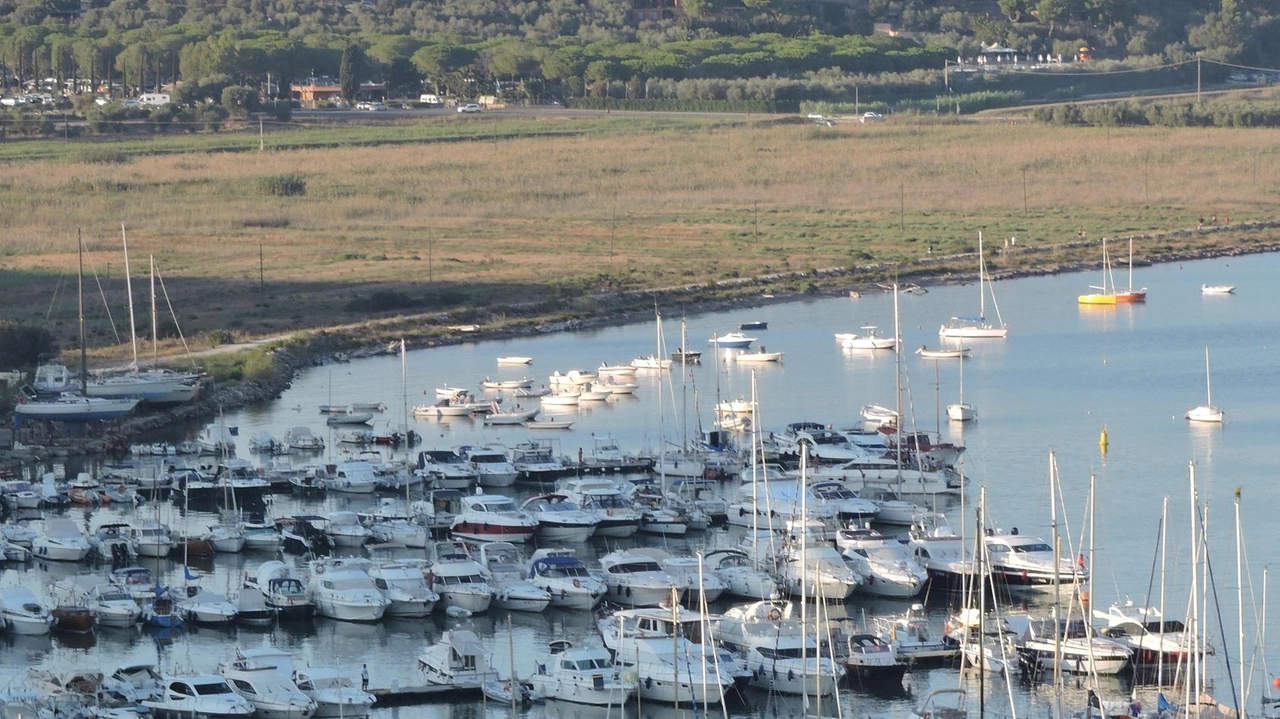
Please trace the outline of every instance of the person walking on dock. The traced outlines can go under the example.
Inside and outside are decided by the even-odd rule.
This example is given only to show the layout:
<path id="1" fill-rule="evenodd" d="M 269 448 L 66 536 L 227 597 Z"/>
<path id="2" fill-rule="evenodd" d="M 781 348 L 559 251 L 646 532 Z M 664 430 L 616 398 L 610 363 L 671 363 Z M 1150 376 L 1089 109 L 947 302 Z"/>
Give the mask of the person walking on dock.
<path id="1" fill-rule="evenodd" d="M 367 663 L 362 664 L 361 681 L 361 685 L 362 691 L 367 691 L 369 679 L 369 675 Z"/>

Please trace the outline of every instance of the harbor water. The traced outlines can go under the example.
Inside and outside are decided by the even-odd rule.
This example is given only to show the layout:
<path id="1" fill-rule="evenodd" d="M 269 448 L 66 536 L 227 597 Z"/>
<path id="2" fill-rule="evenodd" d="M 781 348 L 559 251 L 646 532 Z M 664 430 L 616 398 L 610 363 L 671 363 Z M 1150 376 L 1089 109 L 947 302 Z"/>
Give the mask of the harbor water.
<path id="1" fill-rule="evenodd" d="M 956 497 L 932 507 L 972 527 L 972 504 L 985 487 L 989 525 L 1049 538 L 1052 504 L 1056 504 L 1059 530 L 1073 553 L 1094 549 L 1090 598 L 1097 609 L 1115 602 L 1160 603 L 1159 538 L 1167 532 L 1166 616 L 1181 619 L 1188 609 L 1192 531 L 1190 465 L 1209 528 L 1214 695 L 1225 703 L 1251 681 L 1248 712 L 1258 713 L 1258 696 L 1272 684 L 1264 666 L 1280 667 L 1280 655 L 1261 647 L 1262 573 L 1280 539 L 1280 524 L 1271 520 L 1277 503 L 1275 435 L 1280 426 L 1280 284 L 1280 254 L 1139 267 L 1133 284 L 1150 287 L 1147 303 L 1104 307 L 1079 306 L 1075 298 L 1098 280 L 1094 272 L 994 282 L 999 315 L 1010 329 L 1007 340 L 967 340 L 973 354 L 963 363 L 963 396 L 979 413 L 975 423 L 948 422 L 944 407 L 960 399 L 960 360 L 923 360 L 914 349 L 939 346 L 938 326 L 952 316 L 979 312 L 977 283 L 899 295 L 902 353 L 843 350 L 832 335 L 876 324 L 885 335 L 894 332 L 894 299 L 889 293 L 799 301 L 686 317 L 679 306 L 660 307 L 661 322 L 416 350 L 404 357 L 389 354 L 309 369 L 276 401 L 226 412 L 224 422 L 239 429 L 240 456 L 250 458 L 247 439 L 264 430 L 277 437 L 299 425 L 329 439 L 325 455 L 293 461 L 340 460 L 342 451 L 318 406 L 380 401 L 387 409 L 373 420 L 394 429 L 406 424 L 424 438 L 418 449 L 549 440 L 568 458 L 608 434 L 626 450 L 656 454 L 710 428 L 715 401 L 751 397 L 754 377 L 761 432 L 806 419 L 840 427 L 857 425 L 863 404 L 895 405 L 898 370 L 902 369 L 904 423 L 968 446 L 961 467 L 968 481 L 963 512 Z M 18 687 L 29 668 L 110 670 L 128 663 L 153 663 L 166 670 L 212 670 L 238 649 L 273 644 L 314 665 L 341 665 L 355 675 L 368 663 L 374 687 L 420 685 L 416 656 L 447 628 L 473 628 L 487 644 L 500 675 L 527 676 L 551 639 L 567 638 L 579 645 L 600 644 L 592 613 L 551 610 L 538 614 L 496 611 L 474 617 L 353 623 L 319 619 L 312 624 L 260 630 L 191 628 L 169 636 L 133 630 L 99 629 L 95 637 L 0 637 L 0 684 Z M 569 430 L 535 432 L 521 427 L 488 427 L 478 420 L 414 418 L 411 407 L 436 402 L 435 388 L 446 385 L 480 391 L 481 380 L 532 377 L 541 386 L 554 371 L 590 370 L 658 352 L 659 340 L 667 353 L 682 345 L 703 351 L 703 364 L 665 373 L 638 373 L 636 395 L 541 413 L 574 422 Z M 980 679 L 950 667 L 911 671 L 901 692 L 840 692 L 841 707 L 754 692 L 723 710 L 731 717 L 842 715 L 904 717 L 930 689 L 963 685 L 976 695 Z M 990 713 L 1045 716 L 1051 701 L 1051 686 L 984 678 Z M 768 329 L 746 331 L 770 350 L 786 353 L 780 364 L 725 361 L 707 342 L 747 321 L 768 321 Z M 114 518 L 157 517 L 175 528 L 217 519 L 167 506 L 72 511 L 68 515 L 87 528 Z M 373 710 L 379 717 L 482 717 L 508 715 L 511 708 L 471 701 Z M 196 564 L 207 587 L 226 591 L 266 558 L 249 553 Z M 274 516 L 368 508 L 373 495 L 333 495 L 315 501 L 282 496 L 269 509 Z M 44 595 L 48 585 L 85 567 L 38 562 L 5 570 L 0 585 L 26 585 Z M 686 555 L 735 538 L 715 530 L 674 540 L 639 537 L 635 540 Z M 1210 351 L 1213 402 L 1227 413 L 1223 426 L 1188 423 L 1185 410 L 1206 403 L 1205 347 Z M 905 610 L 910 603 L 854 597 L 846 607 L 852 621 Z M 584 707 L 534 706 L 527 716 L 607 716 Z M 623 716 L 694 716 L 664 706 L 631 704 Z M 939 632 L 955 598 L 929 596 L 928 612 Z M 1241 495 L 1243 589 L 1237 577 L 1234 496 Z M 148 560 L 163 579 L 178 585 L 183 573 L 181 561 Z M 1057 457 L 1062 501 L 1051 503 L 1049 452 Z M 586 563 L 617 545 L 595 541 L 578 549 Z M 1110 696 L 1128 697 L 1128 684 L 1104 678 L 1099 688 Z M 1086 537 L 1090 478 L 1096 486 L 1092 542 Z M 1072 679 L 1065 695 L 1082 709 L 1085 685 Z M 1048 612 L 1053 598 L 1044 593 L 1023 600 L 1034 610 Z M 1205 283 L 1238 285 L 1231 295 L 1202 295 Z M 532 356 L 528 366 L 499 366 L 497 356 Z M 506 395 L 503 406 L 538 404 Z M 1246 656 L 1242 670 L 1238 651 L 1242 626 Z M 986 316 L 994 321 L 997 309 L 987 297 Z M 528 497 L 534 489 L 516 486 L 512 494 Z M 385 457 L 404 457 L 406 450 L 383 450 Z"/>

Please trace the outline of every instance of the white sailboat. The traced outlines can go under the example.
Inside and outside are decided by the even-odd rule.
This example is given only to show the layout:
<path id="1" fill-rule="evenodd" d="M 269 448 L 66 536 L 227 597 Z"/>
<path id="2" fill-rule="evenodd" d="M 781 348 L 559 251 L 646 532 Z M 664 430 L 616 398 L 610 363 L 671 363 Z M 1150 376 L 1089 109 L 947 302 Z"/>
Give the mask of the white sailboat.
<path id="1" fill-rule="evenodd" d="M 996 311 L 997 325 L 992 325 L 985 318 L 985 297 L 989 287 L 989 281 L 986 276 L 985 263 L 983 252 L 982 233 L 979 231 L 979 281 L 980 311 L 977 317 L 954 317 L 940 327 L 939 336 L 943 338 L 1007 338 L 1008 330 L 1002 319 L 992 289 L 993 307 Z"/>
<path id="2" fill-rule="evenodd" d="M 1222 409 L 1213 405 L 1211 395 L 1211 385 L 1209 363 L 1209 349 L 1206 345 L 1205 351 L 1206 371 L 1206 385 L 1207 399 L 1206 404 L 1188 410 L 1185 416 L 1190 421 L 1210 423 L 1222 423 L 1224 419 L 1224 413 Z"/>
<path id="3" fill-rule="evenodd" d="M 971 404 L 965 402 L 964 397 L 964 362 L 961 362 L 959 373 L 959 402 L 947 405 L 947 415 L 950 421 L 964 422 L 976 420 L 977 416 L 976 408 Z"/>
<path id="4" fill-rule="evenodd" d="M 14 411 L 19 418 L 52 421 L 86 421 L 117 418 L 128 414 L 134 410 L 140 401 L 138 397 L 111 398 L 87 396 L 87 363 L 83 292 L 83 244 L 78 236 L 79 263 L 78 268 L 78 301 L 80 352 L 80 393 L 66 392 L 51 400 L 39 400 L 30 395 L 22 394 Z"/>

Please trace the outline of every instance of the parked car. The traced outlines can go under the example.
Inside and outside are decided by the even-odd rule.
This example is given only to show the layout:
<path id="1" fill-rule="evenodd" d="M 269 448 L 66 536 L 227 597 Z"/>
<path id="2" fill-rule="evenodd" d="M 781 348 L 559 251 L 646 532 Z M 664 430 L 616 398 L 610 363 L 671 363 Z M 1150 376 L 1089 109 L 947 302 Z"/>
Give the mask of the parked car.
<path id="1" fill-rule="evenodd" d="M 874 112 L 865 112 L 860 119 L 863 124 L 870 123 L 884 122 L 884 118 L 881 114 Z"/>
<path id="2" fill-rule="evenodd" d="M 481 112 L 481 106 L 476 103 L 468 103 L 459 106 L 456 112 L 463 113 L 477 113 Z"/>

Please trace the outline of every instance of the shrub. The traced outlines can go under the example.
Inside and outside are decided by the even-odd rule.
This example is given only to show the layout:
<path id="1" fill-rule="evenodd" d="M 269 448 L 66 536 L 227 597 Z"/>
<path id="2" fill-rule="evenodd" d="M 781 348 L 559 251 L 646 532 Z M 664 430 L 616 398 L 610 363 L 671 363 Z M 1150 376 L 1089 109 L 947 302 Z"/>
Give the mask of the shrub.
<path id="1" fill-rule="evenodd" d="M 298 173 L 286 173 L 279 175 L 268 176 L 259 179 L 258 184 L 259 191 L 266 195 L 285 197 L 302 196 L 306 194 L 307 184 L 304 176 Z"/>
<path id="2" fill-rule="evenodd" d="M 89 146 L 81 148 L 76 155 L 77 161 L 89 164 L 126 164 L 132 160 L 131 156 L 114 148 Z"/>
<path id="3" fill-rule="evenodd" d="M 222 345 L 231 343 L 234 339 L 233 335 L 230 330 L 222 329 L 216 329 L 208 332 L 206 336 L 208 342 L 211 347 L 217 347 Z"/>

